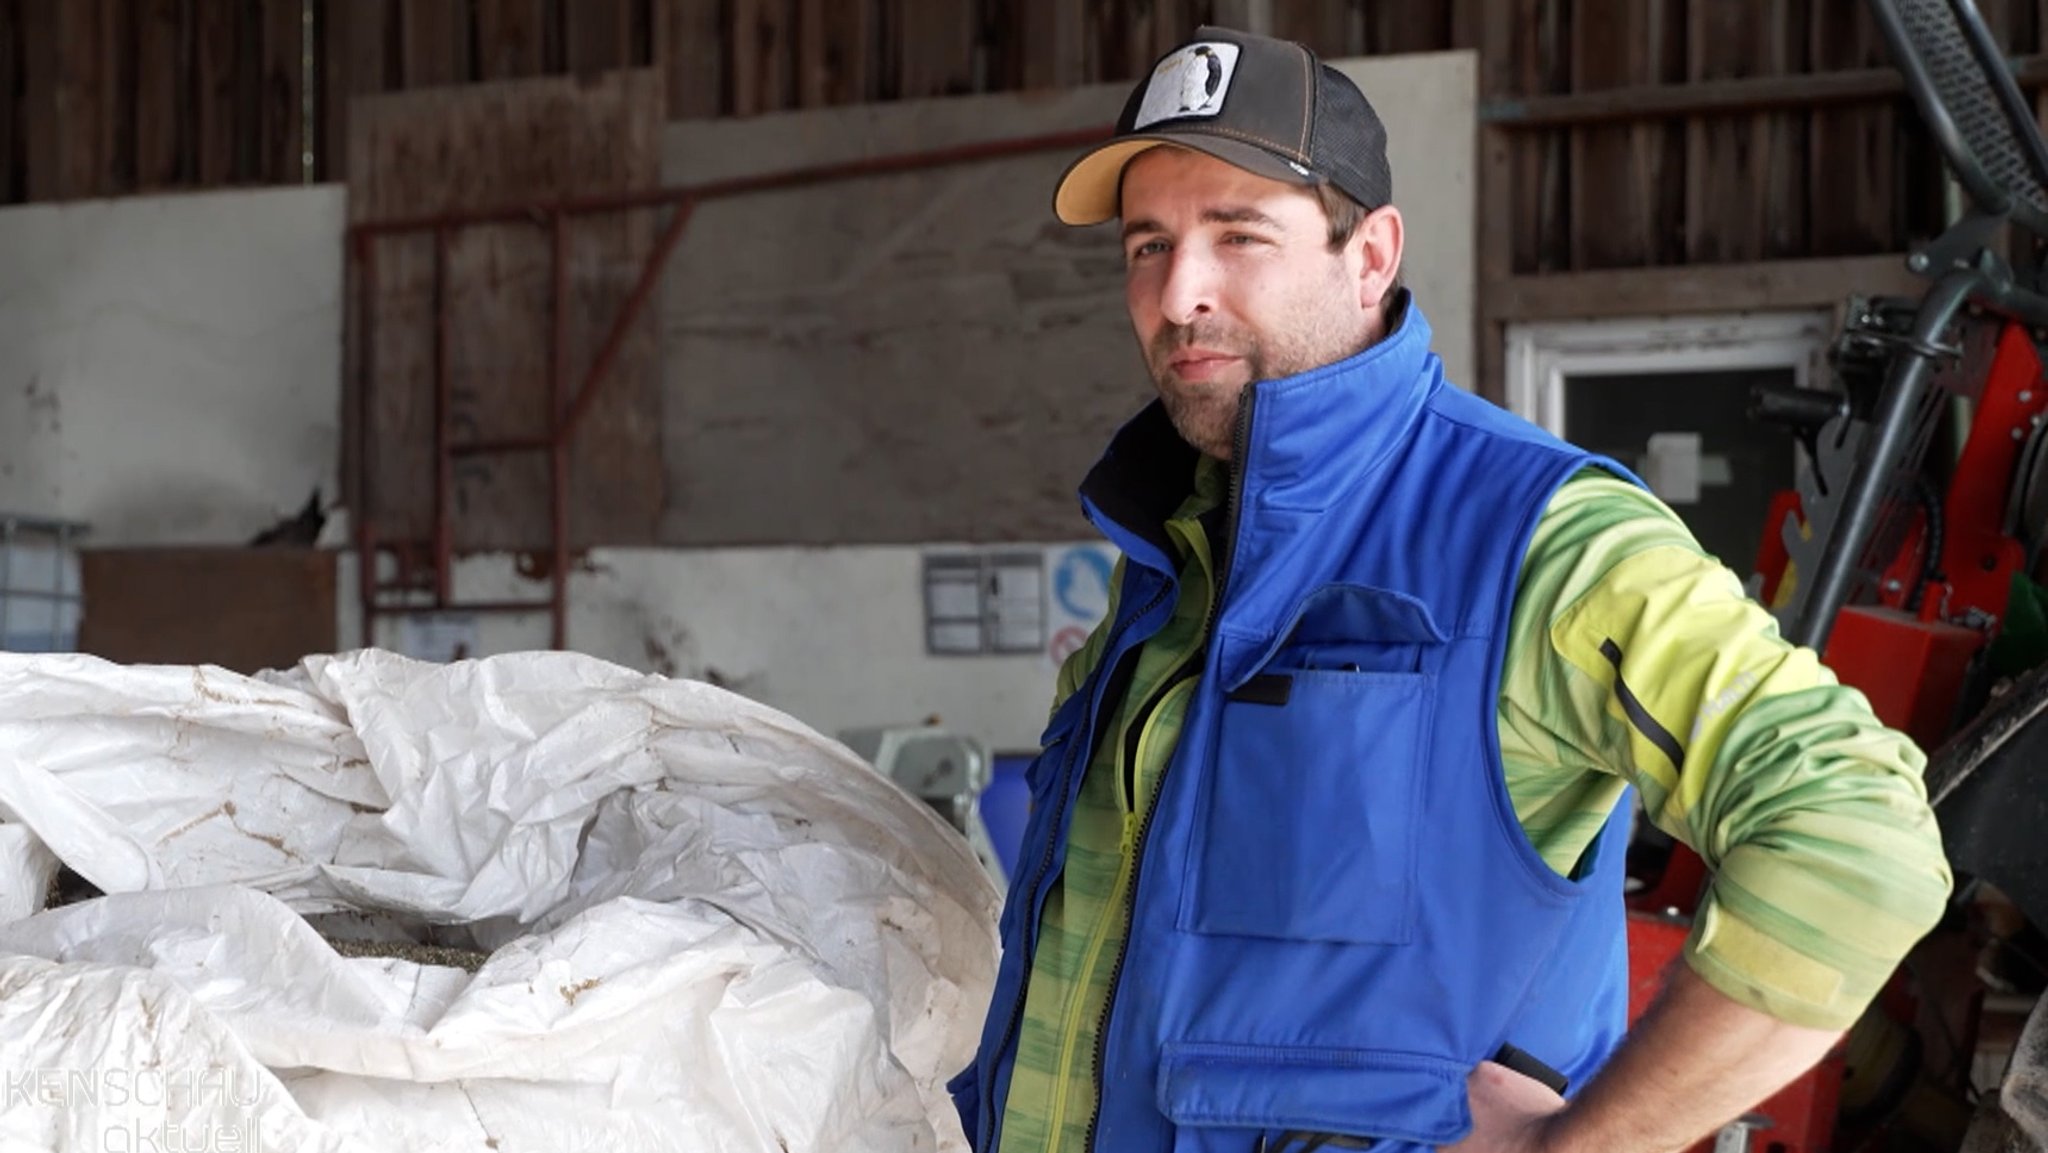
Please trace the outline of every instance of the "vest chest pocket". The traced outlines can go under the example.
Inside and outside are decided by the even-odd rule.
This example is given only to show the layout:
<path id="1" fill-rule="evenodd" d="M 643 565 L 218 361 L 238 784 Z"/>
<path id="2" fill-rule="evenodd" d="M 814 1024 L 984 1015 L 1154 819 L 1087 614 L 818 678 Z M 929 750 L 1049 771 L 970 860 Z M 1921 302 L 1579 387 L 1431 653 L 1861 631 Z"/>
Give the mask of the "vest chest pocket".
<path id="1" fill-rule="evenodd" d="M 1398 593 L 1356 586 L 1330 586 L 1310 596 L 1258 671 L 1225 698 L 1204 781 L 1180 926 L 1195 933 L 1360 944 L 1406 944 L 1413 931 L 1420 789 L 1426 777 L 1438 655 L 1446 638 L 1420 602 Z"/>

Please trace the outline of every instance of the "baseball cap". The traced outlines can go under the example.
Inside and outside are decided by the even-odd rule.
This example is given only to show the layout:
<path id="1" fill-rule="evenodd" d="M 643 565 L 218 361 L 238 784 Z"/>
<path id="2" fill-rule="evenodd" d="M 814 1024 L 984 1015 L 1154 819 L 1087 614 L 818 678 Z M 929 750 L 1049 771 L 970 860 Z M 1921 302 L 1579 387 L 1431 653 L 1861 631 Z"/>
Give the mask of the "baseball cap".
<path id="1" fill-rule="evenodd" d="M 1131 93 L 1111 139 L 1077 159 L 1063 175 L 1054 194 L 1055 215 L 1066 224 L 1095 225 L 1117 217 L 1123 168 L 1135 155 L 1164 143 L 1192 148 L 1261 176 L 1302 185 L 1329 182 L 1372 210 L 1392 201 L 1385 127 L 1356 84 L 1298 43 L 1205 25 L 1185 44 L 1162 57 Z"/>

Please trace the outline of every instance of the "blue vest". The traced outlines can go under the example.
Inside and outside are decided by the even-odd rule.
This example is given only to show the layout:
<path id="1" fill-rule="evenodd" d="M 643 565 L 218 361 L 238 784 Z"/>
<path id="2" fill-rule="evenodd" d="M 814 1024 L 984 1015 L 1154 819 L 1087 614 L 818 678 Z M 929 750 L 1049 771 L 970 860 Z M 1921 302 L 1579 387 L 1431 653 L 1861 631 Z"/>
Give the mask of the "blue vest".
<path id="1" fill-rule="evenodd" d="M 1340 364 L 1255 386 L 1241 434 L 1222 584 L 1198 689 L 1141 841 L 1130 928 L 1100 1052 L 1096 1150 L 1279 1150 L 1324 1133 L 1372 1140 L 1385 1153 L 1451 1143 L 1469 1132 L 1466 1074 L 1510 1042 L 1583 1084 L 1609 1056 L 1626 1025 L 1626 941 L 1621 889 L 1627 821 L 1620 806 L 1571 879 L 1559 876 L 1531 848 L 1508 801 L 1498 743 L 1498 683 L 1519 567 L 1537 520 L 1560 484 L 1590 463 L 1627 474 L 1444 382 L 1425 319 L 1410 301 L 1387 340 Z M 1029 773 L 1034 805 L 1002 923 L 1004 954 L 978 1058 L 951 1086 L 976 1149 L 994 1150 L 1043 900 L 1062 867 L 1065 830 L 1090 752 L 1113 711 L 1114 669 L 1168 619 L 1178 568 L 1160 526 L 1183 492 L 1193 457 L 1155 404 L 1122 431 L 1083 487 L 1084 508 L 1129 560 L 1109 641 L 1094 675 L 1056 711 Z"/>

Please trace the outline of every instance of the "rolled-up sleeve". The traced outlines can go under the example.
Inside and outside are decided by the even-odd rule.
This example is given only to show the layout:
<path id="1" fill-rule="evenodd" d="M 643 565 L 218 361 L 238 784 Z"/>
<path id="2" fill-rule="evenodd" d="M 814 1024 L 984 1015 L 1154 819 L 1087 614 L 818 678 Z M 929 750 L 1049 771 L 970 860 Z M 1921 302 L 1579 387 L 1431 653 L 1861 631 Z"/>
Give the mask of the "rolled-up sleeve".
<path id="1" fill-rule="evenodd" d="M 1925 757 L 1909 738 L 1879 723 L 1862 693 L 1841 684 L 1810 650 L 1790 645 L 1729 570 L 1701 551 L 1672 512 L 1640 489 L 1608 478 L 1581 478 L 1565 486 L 1525 562 L 1510 659 L 1524 666 L 1504 682 L 1503 719 L 1513 792 L 1545 798 L 1589 795 L 1588 774 L 1637 786 L 1649 821 L 1699 852 L 1715 875 L 1696 917 L 1686 957 L 1700 976 L 1734 999 L 1793 1024 L 1838 1030 L 1854 1022 L 1910 948 L 1938 919 L 1953 883 L 1922 781 Z"/>

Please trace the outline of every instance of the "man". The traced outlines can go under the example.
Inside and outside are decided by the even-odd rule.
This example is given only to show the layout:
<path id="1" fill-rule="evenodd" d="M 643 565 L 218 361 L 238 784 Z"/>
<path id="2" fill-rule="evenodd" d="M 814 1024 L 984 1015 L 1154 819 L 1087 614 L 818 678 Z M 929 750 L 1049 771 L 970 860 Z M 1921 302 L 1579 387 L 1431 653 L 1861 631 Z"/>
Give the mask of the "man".
<path id="1" fill-rule="evenodd" d="M 1160 398 L 1119 433 L 1081 490 L 1088 516 L 1122 551 L 1111 615 L 1063 670 L 1043 753 L 1032 766 L 1033 812 L 1003 920 L 1004 955 L 980 1053 L 952 1085 L 969 1137 L 984 1151 L 1413 1149 L 1676 1150 L 1712 1132 L 1819 1059 L 1941 911 L 1951 883 L 1920 780 L 1922 756 L 1804 651 L 1792 648 L 1665 507 L 1624 473 L 1445 383 L 1419 306 L 1398 283 L 1404 239 L 1378 118 L 1355 86 L 1296 44 L 1205 28 L 1136 86 L 1113 139 L 1075 162 L 1057 187 L 1055 212 L 1070 225 L 1121 219 L 1129 314 Z M 1653 823 L 1698 849 L 1718 874 L 1667 994 L 1627 1037 L 1622 878 L 1630 785 Z M 1546 1065 L 1564 1076 L 1569 1102 L 1540 1079 Z"/>

